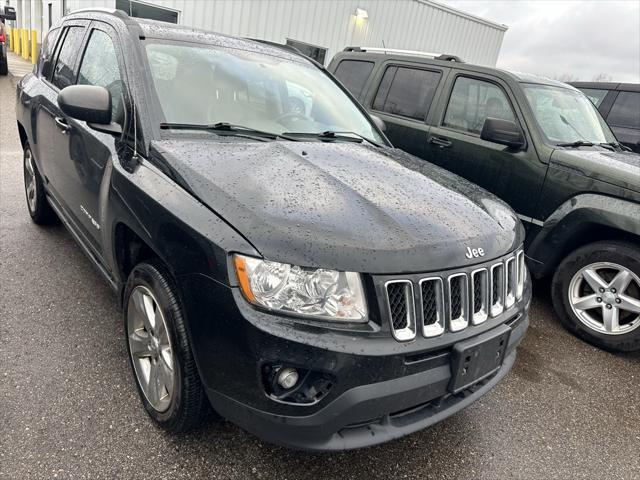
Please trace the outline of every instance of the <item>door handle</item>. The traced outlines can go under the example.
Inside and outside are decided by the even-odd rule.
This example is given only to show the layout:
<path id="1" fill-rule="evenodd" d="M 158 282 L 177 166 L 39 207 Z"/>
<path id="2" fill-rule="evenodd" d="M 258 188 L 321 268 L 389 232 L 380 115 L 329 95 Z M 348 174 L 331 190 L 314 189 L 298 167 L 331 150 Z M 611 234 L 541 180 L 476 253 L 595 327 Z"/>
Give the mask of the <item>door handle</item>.
<path id="1" fill-rule="evenodd" d="M 55 122 L 57 126 L 61 131 L 61 132 L 66 134 L 71 128 L 64 118 L 60 117 L 55 117 Z"/>
<path id="2" fill-rule="evenodd" d="M 438 146 L 441 148 L 447 148 L 452 146 L 452 142 L 445 138 L 441 137 L 437 137 L 431 136 L 428 141 L 430 143 Z"/>

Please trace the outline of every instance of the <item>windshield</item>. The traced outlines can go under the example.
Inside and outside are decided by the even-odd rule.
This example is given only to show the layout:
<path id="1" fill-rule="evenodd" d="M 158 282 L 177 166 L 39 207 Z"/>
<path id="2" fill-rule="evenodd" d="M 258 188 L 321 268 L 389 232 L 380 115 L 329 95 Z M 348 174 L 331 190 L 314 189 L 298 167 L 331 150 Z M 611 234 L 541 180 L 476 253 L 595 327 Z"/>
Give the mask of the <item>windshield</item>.
<path id="1" fill-rule="evenodd" d="M 589 142 L 596 144 L 613 142 L 617 141 L 608 126 L 592 103 L 585 95 L 580 92 L 566 88 L 533 84 L 525 84 L 523 88 L 534 115 L 543 132 L 549 141 L 554 144 L 563 143 L 570 143 L 578 141 Z"/>
<path id="2" fill-rule="evenodd" d="M 328 131 L 349 132 L 377 142 L 383 142 L 370 122 L 349 97 L 324 73 L 312 64 L 240 49 L 175 42 L 145 43 L 146 53 L 157 94 L 167 123 L 209 125 L 222 122 L 276 134 L 295 132 L 318 134 Z"/>

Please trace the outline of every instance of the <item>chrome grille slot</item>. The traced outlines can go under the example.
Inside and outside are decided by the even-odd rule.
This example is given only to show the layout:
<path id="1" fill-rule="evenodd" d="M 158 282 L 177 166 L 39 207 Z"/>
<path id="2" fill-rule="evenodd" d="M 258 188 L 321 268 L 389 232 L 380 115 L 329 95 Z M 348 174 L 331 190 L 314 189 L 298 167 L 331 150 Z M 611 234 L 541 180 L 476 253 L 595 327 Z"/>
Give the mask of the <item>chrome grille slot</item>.
<path id="1" fill-rule="evenodd" d="M 517 285 L 516 262 L 514 256 L 506 260 L 505 275 L 505 308 L 509 308 L 514 305 Z"/>
<path id="2" fill-rule="evenodd" d="M 502 313 L 504 309 L 505 281 L 504 283 L 504 263 L 493 264 L 491 268 L 491 302 L 490 313 L 492 317 L 494 317 Z"/>
<path id="3" fill-rule="evenodd" d="M 392 334 L 398 341 L 406 341 L 415 338 L 416 332 L 414 299 L 412 282 L 408 280 L 394 280 L 386 283 L 387 301 Z"/>
<path id="4" fill-rule="evenodd" d="M 489 282 L 487 269 L 482 268 L 471 273 L 471 296 L 473 304 L 472 324 L 477 325 L 483 323 L 488 317 L 489 293 Z"/>
<path id="5" fill-rule="evenodd" d="M 420 285 L 422 308 L 422 314 L 423 321 L 422 328 L 424 337 L 432 337 L 437 336 L 443 333 L 445 329 L 444 322 L 444 296 L 442 279 L 437 277 L 420 280 Z"/>
<path id="6" fill-rule="evenodd" d="M 468 284 L 467 274 L 463 273 L 452 275 L 448 278 L 449 284 L 449 327 L 452 332 L 462 330 L 468 326 L 468 311 L 469 307 Z"/>
<path id="7" fill-rule="evenodd" d="M 517 276 L 516 299 L 518 301 L 522 299 L 524 288 L 524 283 L 526 275 L 526 269 L 525 262 L 524 253 L 521 249 L 520 251 L 518 251 L 516 256 L 517 270 Z"/>

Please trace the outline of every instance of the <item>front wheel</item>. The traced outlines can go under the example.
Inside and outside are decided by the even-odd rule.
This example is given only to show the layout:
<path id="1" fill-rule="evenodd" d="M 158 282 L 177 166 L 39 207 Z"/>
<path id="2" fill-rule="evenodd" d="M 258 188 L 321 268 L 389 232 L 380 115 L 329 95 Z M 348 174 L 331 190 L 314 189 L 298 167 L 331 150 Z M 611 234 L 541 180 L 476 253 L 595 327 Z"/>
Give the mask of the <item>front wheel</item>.
<path id="1" fill-rule="evenodd" d="M 561 263 L 555 273 L 552 284 L 552 296 L 555 309 L 565 327 L 581 338 L 599 347 L 616 351 L 631 351 L 640 350 L 640 250 L 637 246 L 622 242 L 608 241 L 594 243 L 580 248 L 568 255 Z"/>
<path id="2" fill-rule="evenodd" d="M 195 363 L 187 336 L 184 314 L 171 277 L 160 261 L 152 261 L 138 264 L 129 275 L 124 298 L 124 322 L 130 359 L 140 396 L 147 413 L 160 426 L 172 432 L 184 432 L 196 426 L 204 419 L 210 408 Z"/>

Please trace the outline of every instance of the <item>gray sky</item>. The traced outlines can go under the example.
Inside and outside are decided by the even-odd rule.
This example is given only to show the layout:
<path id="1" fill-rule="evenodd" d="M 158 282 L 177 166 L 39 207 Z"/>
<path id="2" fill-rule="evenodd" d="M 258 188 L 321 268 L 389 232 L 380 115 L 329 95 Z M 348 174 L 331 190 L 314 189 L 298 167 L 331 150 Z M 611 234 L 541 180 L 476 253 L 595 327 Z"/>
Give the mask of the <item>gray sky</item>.
<path id="1" fill-rule="evenodd" d="M 640 83 L 640 0 L 617 1 L 612 0 L 562 1 L 540 0 L 535 1 L 513 0 L 438 0 L 442 3 L 475 15 L 510 26 L 505 35 L 498 63 L 500 67 L 567 80 L 592 80 L 600 74 L 604 74 L 607 80 Z"/>

